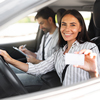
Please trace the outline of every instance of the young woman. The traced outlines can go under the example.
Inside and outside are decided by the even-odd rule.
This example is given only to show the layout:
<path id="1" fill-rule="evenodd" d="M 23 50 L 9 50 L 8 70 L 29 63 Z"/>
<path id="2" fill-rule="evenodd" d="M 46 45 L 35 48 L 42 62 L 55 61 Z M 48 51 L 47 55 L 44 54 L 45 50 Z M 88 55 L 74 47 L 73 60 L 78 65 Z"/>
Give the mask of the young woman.
<path id="1" fill-rule="evenodd" d="M 7 62 L 20 69 L 30 74 L 38 75 L 39 74 L 44 74 L 50 71 L 55 69 L 63 85 L 66 86 L 77 83 L 83 81 L 87 80 L 91 77 L 98 77 L 98 71 L 100 71 L 100 63 L 98 59 L 99 59 L 99 51 L 97 47 L 94 43 L 88 42 L 89 40 L 88 38 L 86 29 L 85 24 L 83 18 L 79 12 L 75 10 L 67 10 L 62 17 L 61 20 L 59 28 L 59 50 L 57 51 L 53 54 L 47 59 L 45 61 L 41 61 L 41 62 L 37 64 L 27 63 L 23 63 L 14 59 L 10 57 L 6 51 L 0 50 L 0 55 L 2 55 Z M 64 79 L 63 83 L 62 80 L 62 74 L 64 69 L 66 65 L 65 64 L 65 53 L 75 53 L 75 52 L 79 54 L 84 54 L 85 56 L 85 61 L 84 66 L 78 66 L 80 65 L 74 66 L 70 64 L 67 68 Z M 92 49 L 92 52 L 90 49 L 95 46 L 96 47 Z M 34 61 L 36 60 L 34 57 Z M 97 53 L 97 57 L 96 55 Z"/>

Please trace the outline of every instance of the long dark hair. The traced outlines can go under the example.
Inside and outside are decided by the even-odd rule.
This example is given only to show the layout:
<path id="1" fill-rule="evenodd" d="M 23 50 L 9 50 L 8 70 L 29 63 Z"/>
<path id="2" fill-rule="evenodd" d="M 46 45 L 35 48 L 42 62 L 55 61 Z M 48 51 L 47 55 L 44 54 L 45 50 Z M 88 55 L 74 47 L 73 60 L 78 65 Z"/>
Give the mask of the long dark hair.
<path id="1" fill-rule="evenodd" d="M 62 16 L 60 20 L 59 31 L 59 42 L 58 43 L 60 47 L 62 47 L 66 44 L 68 43 L 63 39 L 63 38 L 60 31 L 61 25 L 61 21 L 64 16 L 68 14 L 70 14 L 74 16 L 76 18 L 77 18 L 81 26 L 82 27 L 81 32 L 79 32 L 76 38 L 76 39 L 79 43 L 83 43 L 87 41 L 91 41 L 90 40 L 88 36 L 85 24 L 84 20 L 82 16 L 78 11 L 73 9 L 74 10 L 67 10 Z"/>

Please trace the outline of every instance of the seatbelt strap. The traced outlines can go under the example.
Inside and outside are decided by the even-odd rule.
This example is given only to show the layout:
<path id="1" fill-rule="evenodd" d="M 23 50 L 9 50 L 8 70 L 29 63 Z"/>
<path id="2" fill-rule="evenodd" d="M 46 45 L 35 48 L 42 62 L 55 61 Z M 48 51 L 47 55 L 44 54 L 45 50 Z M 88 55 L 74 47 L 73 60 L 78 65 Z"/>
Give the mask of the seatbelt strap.
<path id="1" fill-rule="evenodd" d="M 46 34 L 44 36 L 43 46 L 42 55 L 42 60 L 46 60 L 44 58 L 45 53 L 44 48 L 45 46 Z"/>
<path id="2" fill-rule="evenodd" d="M 62 75 L 62 83 L 65 77 L 65 75 L 67 68 L 69 65 L 67 64 L 64 69 Z"/>

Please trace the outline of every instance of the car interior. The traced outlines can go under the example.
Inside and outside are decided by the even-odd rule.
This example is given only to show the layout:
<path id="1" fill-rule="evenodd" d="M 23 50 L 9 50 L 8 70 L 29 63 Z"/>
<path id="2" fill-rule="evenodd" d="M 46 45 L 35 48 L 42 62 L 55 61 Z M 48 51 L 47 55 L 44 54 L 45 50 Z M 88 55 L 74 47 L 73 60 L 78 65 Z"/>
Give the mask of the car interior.
<path id="1" fill-rule="evenodd" d="M 7 64 L 1 55 L 0 57 L 0 79 L 3 81 L 0 81 L 0 98 L 5 98 L 20 95 L 24 94 L 33 93 L 38 91 L 42 91 L 41 90 L 42 87 L 42 90 L 49 89 L 54 87 L 58 87 L 57 83 L 53 84 L 55 85 L 53 86 L 48 85 L 47 88 L 45 85 L 47 84 L 45 79 L 44 81 L 43 79 L 44 84 L 42 86 L 38 84 L 31 85 L 31 84 L 27 82 L 27 78 L 28 78 L 25 73 L 17 73 L 16 75 L 10 67 L 8 63 Z M 100 2 L 99 0 L 66 0 L 58 0 L 46 6 L 52 8 L 56 13 L 58 9 L 63 8 L 67 10 L 68 9 L 76 9 L 80 11 L 91 11 L 91 17 L 90 22 L 88 28 L 88 33 L 91 40 L 92 41 L 98 46 L 98 47 L 100 51 L 100 24 L 99 26 L 100 20 L 100 14 L 98 13 L 100 10 L 100 6 L 99 8 Z M 12 58 L 13 58 L 26 63 L 27 61 L 25 56 L 16 50 L 15 50 L 12 48 L 13 46 L 18 47 L 23 44 L 27 44 L 27 49 L 28 49 L 33 52 L 36 52 L 38 50 L 41 40 L 42 37 L 44 33 L 43 31 L 38 28 L 37 35 L 35 40 L 33 40 L 18 42 L 12 43 L 0 44 L 0 49 L 6 50 Z M 56 81 L 54 80 L 53 80 L 54 82 Z M 59 17 L 58 15 L 57 17 Z"/>

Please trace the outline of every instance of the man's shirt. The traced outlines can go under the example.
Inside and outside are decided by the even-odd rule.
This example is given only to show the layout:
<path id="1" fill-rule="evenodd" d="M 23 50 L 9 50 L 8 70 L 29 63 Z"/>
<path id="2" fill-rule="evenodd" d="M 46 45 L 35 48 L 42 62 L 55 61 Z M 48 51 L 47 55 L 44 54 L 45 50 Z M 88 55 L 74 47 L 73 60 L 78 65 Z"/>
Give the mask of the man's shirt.
<path id="1" fill-rule="evenodd" d="M 49 34 L 49 31 L 46 35 L 46 38 L 44 48 L 44 58 L 46 59 L 50 56 L 57 50 L 58 46 L 57 44 L 58 44 L 59 33 L 58 32 L 58 28 L 56 28 L 53 34 Z M 44 38 L 45 36 L 43 35 L 39 49 L 36 53 L 37 55 L 37 59 L 42 60 L 44 60 L 42 58 L 43 50 L 43 46 Z"/>

